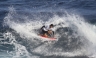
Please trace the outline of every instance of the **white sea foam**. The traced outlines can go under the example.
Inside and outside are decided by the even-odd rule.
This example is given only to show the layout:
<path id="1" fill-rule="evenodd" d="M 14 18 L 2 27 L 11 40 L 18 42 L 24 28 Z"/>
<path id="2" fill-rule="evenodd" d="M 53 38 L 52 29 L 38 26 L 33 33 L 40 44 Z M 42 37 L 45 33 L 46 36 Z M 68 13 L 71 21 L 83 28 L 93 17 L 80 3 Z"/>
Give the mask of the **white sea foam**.
<path id="1" fill-rule="evenodd" d="M 12 8 L 11 8 L 9 13 L 8 16 L 5 17 L 5 21 L 4 21 L 6 25 L 7 25 L 11 28 L 15 30 L 22 38 L 25 38 L 32 41 L 31 42 L 35 41 L 34 40 L 34 38 L 36 38 L 40 39 L 40 37 L 38 37 L 36 30 L 37 30 L 42 26 L 44 25 L 53 23 L 53 24 L 57 25 L 55 28 L 55 30 L 61 27 L 69 27 L 74 31 L 72 32 L 76 32 L 79 33 L 75 35 L 77 36 L 77 35 L 82 37 L 80 37 L 81 41 L 83 39 L 87 39 L 88 41 L 89 42 L 83 41 L 81 42 L 86 42 L 83 44 L 87 45 L 87 43 L 91 43 L 89 44 L 93 46 L 81 46 L 82 49 L 78 49 L 71 52 L 66 52 L 61 48 L 56 48 L 56 50 L 53 46 L 54 45 L 49 44 L 44 44 L 34 49 L 34 51 L 32 48 L 32 52 L 35 53 L 46 55 L 48 56 L 49 55 L 69 56 L 71 56 L 69 57 L 73 56 L 88 55 L 96 53 L 92 51 L 96 51 L 95 49 L 96 43 L 96 33 L 95 29 L 96 31 L 96 26 L 88 23 L 85 21 L 84 22 L 84 18 L 80 17 L 82 16 L 71 14 L 72 15 L 66 14 L 66 16 L 60 17 L 58 15 L 54 15 L 53 18 L 49 19 L 46 21 L 42 21 L 41 19 L 37 21 L 32 19 L 34 21 L 30 21 L 30 20 L 23 23 L 13 21 L 15 20 L 15 19 L 13 15 L 14 13 L 14 11 L 16 15 L 16 12 L 14 10 L 16 9 Z M 15 46 L 16 49 L 14 50 L 20 49 L 17 51 L 15 51 L 18 56 L 18 52 L 21 53 L 24 51 L 21 51 L 23 47 L 23 50 L 27 53 L 28 53 L 26 49 L 27 48 L 18 44 L 15 44 L 16 48 Z M 36 42 L 33 44 L 38 43 L 38 41 Z M 71 44 L 70 41 L 69 43 Z M 52 45 L 50 46 L 48 45 Z"/>

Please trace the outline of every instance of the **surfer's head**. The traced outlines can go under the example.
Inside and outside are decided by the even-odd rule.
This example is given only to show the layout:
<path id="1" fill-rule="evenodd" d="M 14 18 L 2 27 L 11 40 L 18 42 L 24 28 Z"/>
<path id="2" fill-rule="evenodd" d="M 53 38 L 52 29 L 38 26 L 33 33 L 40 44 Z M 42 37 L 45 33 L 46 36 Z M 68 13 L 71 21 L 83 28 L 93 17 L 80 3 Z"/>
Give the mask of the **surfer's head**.
<path id="1" fill-rule="evenodd" d="M 50 24 L 50 28 L 53 28 L 55 26 L 52 24 Z"/>

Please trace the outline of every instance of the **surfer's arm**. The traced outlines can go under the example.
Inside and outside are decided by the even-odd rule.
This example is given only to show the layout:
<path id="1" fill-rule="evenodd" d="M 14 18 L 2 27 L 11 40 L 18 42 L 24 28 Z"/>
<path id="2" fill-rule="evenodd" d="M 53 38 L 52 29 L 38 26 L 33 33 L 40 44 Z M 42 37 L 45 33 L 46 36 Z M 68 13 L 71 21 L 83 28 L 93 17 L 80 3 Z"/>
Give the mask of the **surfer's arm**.
<path id="1" fill-rule="evenodd" d="M 43 30 L 45 31 L 49 31 L 44 27 Z"/>

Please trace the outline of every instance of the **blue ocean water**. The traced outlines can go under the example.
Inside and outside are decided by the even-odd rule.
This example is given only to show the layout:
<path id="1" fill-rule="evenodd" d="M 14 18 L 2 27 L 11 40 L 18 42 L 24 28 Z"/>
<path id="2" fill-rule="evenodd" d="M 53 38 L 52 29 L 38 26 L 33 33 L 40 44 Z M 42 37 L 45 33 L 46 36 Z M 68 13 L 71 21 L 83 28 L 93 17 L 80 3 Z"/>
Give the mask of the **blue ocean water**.
<path id="1" fill-rule="evenodd" d="M 0 58 L 96 58 L 96 0 L 0 0 Z M 53 41 L 51 41 L 43 39 L 39 36 L 37 34 L 39 33 L 39 29 L 44 25 L 48 25 L 51 24 L 51 23 L 57 26 L 54 27 L 55 35 L 55 37 L 59 40 Z"/>

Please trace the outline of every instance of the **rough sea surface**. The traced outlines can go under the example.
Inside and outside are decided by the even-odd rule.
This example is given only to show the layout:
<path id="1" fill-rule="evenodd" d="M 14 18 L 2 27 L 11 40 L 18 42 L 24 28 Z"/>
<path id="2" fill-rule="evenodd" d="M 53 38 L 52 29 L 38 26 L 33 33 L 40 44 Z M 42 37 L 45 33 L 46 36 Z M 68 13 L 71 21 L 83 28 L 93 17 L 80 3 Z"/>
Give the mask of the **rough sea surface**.
<path id="1" fill-rule="evenodd" d="M 96 58 L 96 0 L 0 0 L 0 58 Z M 55 36 L 57 39 L 58 40 L 54 41 L 47 40 L 39 36 L 38 36 L 40 28 L 44 25 L 50 25 L 51 23 L 57 26 L 54 27 L 55 35 Z"/>

